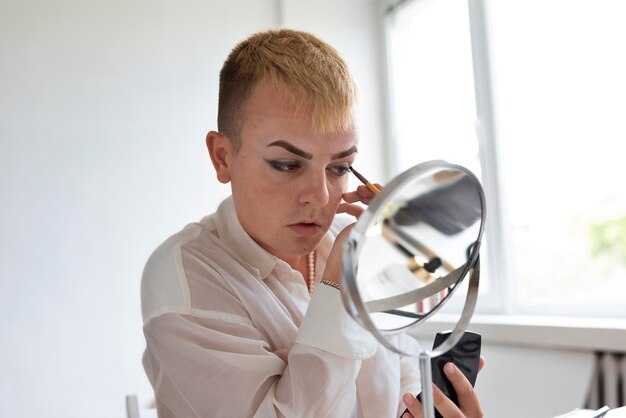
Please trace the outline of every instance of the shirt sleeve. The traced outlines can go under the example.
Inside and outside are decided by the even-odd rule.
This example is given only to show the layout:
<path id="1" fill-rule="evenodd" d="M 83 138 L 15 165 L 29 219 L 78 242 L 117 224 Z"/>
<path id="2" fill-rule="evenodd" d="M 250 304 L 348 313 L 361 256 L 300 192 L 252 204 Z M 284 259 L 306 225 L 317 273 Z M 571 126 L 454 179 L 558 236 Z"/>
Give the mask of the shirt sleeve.
<path id="1" fill-rule="evenodd" d="M 326 286 L 320 286 L 316 304 L 309 307 L 295 343 L 287 353 L 273 352 L 258 330 L 250 323 L 224 315 L 198 316 L 176 313 L 166 313 L 153 318 L 144 325 L 147 347 L 144 357 L 144 367 L 154 389 L 160 417 L 248 416 L 263 417 L 295 416 L 304 417 L 337 416 L 350 417 L 355 403 L 355 382 L 361 366 L 361 359 L 367 357 L 371 349 L 358 349 L 357 345 L 371 335 L 363 334 L 356 323 L 347 321 L 338 310 L 334 296 L 340 295 L 335 289 L 321 290 Z M 329 331 L 318 343 L 322 329 Z M 356 341 L 348 341 L 346 336 L 357 336 Z"/>
<path id="2" fill-rule="evenodd" d="M 364 359 L 371 357 L 377 351 L 377 342 L 373 336 L 350 317 L 345 308 L 341 299 L 341 295 L 338 290 L 326 285 L 321 284 L 317 287 L 298 333 L 296 343 L 318 348 L 318 349 L 346 357 Z"/>

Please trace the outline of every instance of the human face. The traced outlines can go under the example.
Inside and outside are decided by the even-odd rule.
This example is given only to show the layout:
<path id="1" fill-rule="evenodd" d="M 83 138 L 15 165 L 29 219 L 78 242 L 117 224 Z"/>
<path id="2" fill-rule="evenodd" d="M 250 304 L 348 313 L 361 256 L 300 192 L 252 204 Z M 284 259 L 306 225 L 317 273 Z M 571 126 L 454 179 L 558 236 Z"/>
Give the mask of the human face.
<path id="1" fill-rule="evenodd" d="M 244 120 L 240 135 L 240 148 L 232 155 L 229 172 L 233 197 L 239 221 L 248 234 L 262 247 L 274 255 L 288 262 L 295 256 L 307 254 L 316 248 L 329 228 L 348 183 L 349 168 L 357 154 L 355 129 L 351 128 L 343 132 L 331 134 L 318 134 L 312 125 L 310 112 L 304 111 L 295 114 L 280 89 L 269 82 L 261 82 L 252 93 L 244 108 Z"/>

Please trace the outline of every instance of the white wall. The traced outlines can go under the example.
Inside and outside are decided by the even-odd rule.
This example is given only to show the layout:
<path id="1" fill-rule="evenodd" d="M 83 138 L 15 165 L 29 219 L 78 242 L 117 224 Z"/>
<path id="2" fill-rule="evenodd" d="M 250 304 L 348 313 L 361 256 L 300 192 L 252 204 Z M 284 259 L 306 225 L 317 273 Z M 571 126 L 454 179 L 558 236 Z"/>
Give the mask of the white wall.
<path id="1" fill-rule="evenodd" d="M 486 417 L 527 418 L 549 418 L 564 414 L 578 408 L 583 408 L 593 370 L 594 354 L 589 352 L 490 343 L 488 339 L 483 344 L 481 353 L 486 360 L 486 365 L 477 378 L 475 388 L 480 397 L 482 407 Z"/>
<path id="2" fill-rule="evenodd" d="M 259 0 L 200 1 L 74 0 L 5 0 L 0 3 L 0 297 L 2 319 L 0 323 L 0 417 L 124 417 L 124 395 L 135 392 L 145 401 L 151 393 L 140 362 L 144 346 L 139 305 L 139 283 L 143 265 L 150 252 L 168 235 L 213 210 L 229 189 L 215 180 L 204 146 L 205 131 L 215 128 L 218 69 L 231 48 L 248 34 L 280 23 L 313 32 L 336 46 L 351 66 L 361 90 L 361 166 L 374 180 L 382 175 L 381 66 L 377 6 L 373 0 L 325 1 L 314 2 Z"/>

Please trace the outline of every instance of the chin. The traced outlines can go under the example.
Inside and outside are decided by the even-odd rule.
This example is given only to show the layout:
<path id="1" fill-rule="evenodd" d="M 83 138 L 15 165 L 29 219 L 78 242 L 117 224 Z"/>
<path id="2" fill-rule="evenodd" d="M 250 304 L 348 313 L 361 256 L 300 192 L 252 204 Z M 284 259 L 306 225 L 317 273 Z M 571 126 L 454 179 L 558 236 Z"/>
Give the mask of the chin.
<path id="1" fill-rule="evenodd" d="M 320 238 L 315 240 L 316 241 L 305 242 L 301 243 L 294 248 L 293 256 L 294 255 L 305 255 L 310 253 L 314 251 L 318 248 L 321 243 L 322 240 L 320 236 Z"/>

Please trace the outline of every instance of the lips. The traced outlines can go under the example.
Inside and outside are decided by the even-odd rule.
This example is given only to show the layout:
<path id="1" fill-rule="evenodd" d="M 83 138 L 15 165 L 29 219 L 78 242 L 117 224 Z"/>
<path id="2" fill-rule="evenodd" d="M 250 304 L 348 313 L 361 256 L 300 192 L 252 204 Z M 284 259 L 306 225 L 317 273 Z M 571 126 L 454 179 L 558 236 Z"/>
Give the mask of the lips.
<path id="1" fill-rule="evenodd" d="M 299 235 L 304 235 L 308 236 L 317 234 L 320 231 L 321 227 L 320 223 L 304 221 L 303 222 L 299 222 L 289 225 L 289 229 L 290 228 Z"/>

